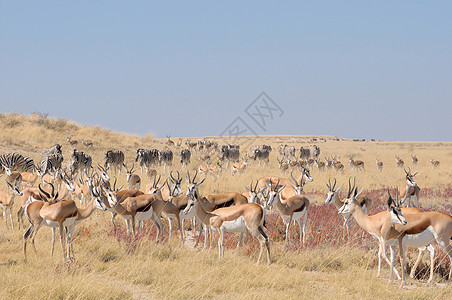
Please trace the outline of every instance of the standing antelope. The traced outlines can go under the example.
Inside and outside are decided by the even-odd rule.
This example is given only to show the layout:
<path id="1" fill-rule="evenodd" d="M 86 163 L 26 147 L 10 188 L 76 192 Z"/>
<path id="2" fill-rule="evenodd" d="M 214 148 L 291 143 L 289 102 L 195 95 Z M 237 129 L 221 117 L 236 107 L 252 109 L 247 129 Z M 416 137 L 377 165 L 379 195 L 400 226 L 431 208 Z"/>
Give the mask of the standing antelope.
<path id="1" fill-rule="evenodd" d="M 70 145 L 75 147 L 76 145 L 77 147 L 78 141 L 76 140 L 72 140 L 72 138 L 73 137 L 69 136 L 67 137 L 67 141 Z"/>
<path id="2" fill-rule="evenodd" d="M 215 164 L 209 164 L 208 167 L 210 174 L 217 177 L 218 178 L 222 170 L 222 166 L 220 162 L 219 161 Z"/>
<path id="3" fill-rule="evenodd" d="M 5 165 L 3 165 L 3 167 L 5 170 L 7 175 L 6 180 L 9 183 L 8 188 L 9 188 L 12 186 L 17 186 L 17 187 L 21 186 L 22 182 L 22 174 L 16 171 L 12 171 L 11 168 L 10 168 Z"/>
<path id="4" fill-rule="evenodd" d="M 441 161 L 437 160 L 430 159 L 430 163 L 431 163 L 433 168 L 436 168 L 440 166 L 440 162 Z"/>
<path id="5" fill-rule="evenodd" d="M 418 173 L 411 174 L 411 170 L 409 169 L 408 173 L 405 168 L 404 170 L 406 174 L 405 180 L 406 178 L 406 185 L 405 189 L 401 189 L 400 197 L 402 202 L 404 202 L 408 199 L 406 206 L 409 207 L 415 207 L 419 208 L 419 195 L 420 189 L 416 182 L 414 180 L 414 176 Z"/>
<path id="6" fill-rule="evenodd" d="M 349 164 L 352 170 L 358 169 L 359 170 L 364 170 L 364 162 L 360 160 L 354 160 L 354 156 L 352 155 L 350 155 L 349 158 Z"/>
<path id="7" fill-rule="evenodd" d="M 327 205 L 331 203 L 335 203 L 334 204 L 338 210 L 342 207 L 343 203 L 340 199 L 338 195 L 338 194 L 341 189 L 343 185 L 341 185 L 338 189 L 334 189 L 336 188 L 336 179 L 334 179 L 334 183 L 332 185 L 330 178 L 329 181 L 326 185 L 328 189 L 327 199 L 326 197 L 325 204 Z M 370 207 L 372 200 L 365 196 L 360 195 L 356 198 L 362 208 L 365 214 L 367 215 L 368 213 L 368 207 Z M 349 222 L 348 224 L 349 219 L 349 215 L 342 215 L 344 219 L 345 223 L 344 224 L 346 228 L 348 238 L 350 241 L 350 235 Z"/>
<path id="8" fill-rule="evenodd" d="M 418 162 L 418 159 L 416 155 L 412 156 L 414 155 L 411 155 L 412 161 L 413 166 L 416 167 Z"/>
<path id="9" fill-rule="evenodd" d="M 289 164 L 285 161 L 282 159 L 277 158 L 278 163 L 279 167 L 280 168 L 282 173 L 285 174 L 286 174 L 287 171 L 289 167 Z"/>
<path id="10" fill-rule="evenodd" d="M 282 218 L 286 226 L 286 237 L 285 239 L 286 245 L 290 245 L 290 226 L 293 219 L 298 223 L 300 232 L 300 243 L 305 243 L 305 230 L 307 219 L 307 214 L 310 202 L 307 198 L 301 195 L 304 185 L 301 179 L 300 182 L 295 182 L 291 184 L 296 192 L 296 195 L 284 200 L 281 197 L 281 192 L 285 187 L 285 185 L 281 187 L 278 182 L 273 189 L 267 182 L 267 186 L 269 191 L 268 195 L 267 206 L 272 206 L 276 200 L 276 209 Z"/>
<path id="11" fill-rule="evenodd" d="M 383 162 L 378 159 L 376 159 L 376 164 L 379 172 L 382 172 L 383 166 Z"/>
<path id="12" fill-rule="evenodd" d="M 286 188 L 282 190 L 281 195 L 283 199 L 290 198 L 296 194 L 296 190 L 292 186 L 291 180 L 294 182 L 299 182 L 303 181 L 304 183 L 303 185 L 309 182 L 312 182 L 313 180 L 308 169 L 303 169 L 300 176 L 296 179 L 293 175 L 293 170 L 290 175 L 291 175 L 291 179 L 287 178 L 274 177 L 266 176 L 268 177 L 263 177 L 258 180 L 258 189 L 267 189 L 268 185 L 273 186 L 278 182 L 282 185 L 286 186 Z"/>
<path id="13" fill-rule="evenodd" d="M 243 173 L 247 166 L 247 163 L 248 157 L 242 157 L 242 162 L 234 162 L 231 167 L 231 175 L 233 175 L 237 173 L 241 174 L 242 173 Z"/>
<path id="14" fill-rule="evenodd" d="M 270 254 L 269 239 L 263 229 L 263 225 L 265 216 L 265 210 L 257 204 L 253 203 L 247 203 L 229 207 L 225 207 L 217 209 L 209 213 L 203 207 L 200 203 L 200 199 L 198 190 L 198 186 L 205 180 L 196 183 L 194 177 L 192 181 L 188 177 L 187 196 L 189 199 L 187 206 L 184 210 L 184 214 L 194 209 L 197 217 L 203 224 L 216 230 L 219 236 L 218 240 L 219 254 L 220 258 L 224 257 L 224 232 L 242 232 L 247 229 L 259 240 L 260 246 L 260 250 L 257 262 L 259 264 L 265 244 L 267 252 L 267 258 L 268 264 L 271 264 Z"/>
<path id="15" fill-rule="evenodd" d="M 398 223 L 403 225 L 407 225 L 407 221 L 403 215 L 400 207 L 401 203 L 397 201 L 394 201 L 390 195 L 387 204 L 387 211 L 383 211 L 379 213 L 369 216 L 365 214 L 356 198 L 358 193 L 354 183 L 352 189 L 349 178 L 349 189 L 344 203 L 337 213 L 344 215 L 353 216 L 360 227 L 379 240 L 378 263 L 378 272 L 377 277 L 380 277 L 381 263 L 383 257 L 391 269 L 389 282 L 393 282 L 393 271 L 395 271 L 398 278 L 400 278 L 396 269 L 394 269 L 393 258 L 390 262 L 386 255 L 386 242 L 389 240 L 388 235 L 394 223 Z M 348 221 L 347 219 L 344 224 Z"/>
<path id="16" fill-rule="evenodd" d="M 139 190 L 140 188 L 141 180 L 140 176 L 134 173 L 133 172 L 137 169 L 134 169 L 134 163 L 132 163 L 132 167 L 129 169 L 128 170 L 127 163 L 123 164 L 123 165 L 126 171 L 126 177 L 128 185 L 128 189 L 134 189 Z"/>
<path id="17" fill-rule="evenodd" d="M 7 228 L 8 228 L 7 221 L 7 217 L 8 211 L 9 209 L 9 213 L 12 230 L 14 230 L 14 226 L 12 216 L 12 210 L 14 202 L 15 196 L 21 196 L 24 194 L 19 190 L 20 189 L 16 186 L 11 185 L 7 180 L 6 183 L 12 191 L 12 195 L 4 191 L 0 191 L 0 206 L 3 210 L 3 215 L 6 227 Z"/>
<path id="18" fill-rule="evenodd" d="M 398 168 L 403 168 L 404 166 L 404 161 L 397 155 L 395 156 L 396 160 L 396 164 Z"/>

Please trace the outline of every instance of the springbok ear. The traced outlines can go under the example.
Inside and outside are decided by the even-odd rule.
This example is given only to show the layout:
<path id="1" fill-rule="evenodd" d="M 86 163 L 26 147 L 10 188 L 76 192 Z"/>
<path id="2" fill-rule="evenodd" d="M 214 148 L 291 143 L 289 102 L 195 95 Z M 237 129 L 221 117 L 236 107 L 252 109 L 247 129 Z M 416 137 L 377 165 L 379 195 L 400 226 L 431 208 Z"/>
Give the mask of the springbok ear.
<path id="1" fill-rule="evenodd" d="M 241 185 L 250 193 L 251 193 L 250 189 L 248 188 L 244 185 Z"/>
<path id="2" fill-rule="evenodd" d="M 336 193 L 340 191 L 343 186 L 343 184 L 335 191 Z"/>
<path id="3" fill-rule="evenodd" d="M 196 183 L 196 186 L 198 186 L 204 182 L 206 178 L 203 178 L 200 182 Z"/>

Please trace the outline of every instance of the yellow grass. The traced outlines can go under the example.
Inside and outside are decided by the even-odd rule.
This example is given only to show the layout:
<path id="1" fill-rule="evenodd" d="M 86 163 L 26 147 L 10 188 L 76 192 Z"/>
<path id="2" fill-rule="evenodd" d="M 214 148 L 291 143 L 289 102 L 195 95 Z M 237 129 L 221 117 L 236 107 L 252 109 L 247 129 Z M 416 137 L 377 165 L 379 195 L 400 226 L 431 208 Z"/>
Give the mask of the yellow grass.
<path id="1" fill-rule="evenodd" d="M 57 238 L 54 259 L 50 257 L 51 232 L 48 227 L 42 227 L 36 239 L 37 254 L 33 253 L 32 246 L 28 247 L 28 261 L 23 261 L 23 229 L 18 230 L 15 217 L 15 231 L 7 230 L 1 219 L 0 226 L 0 298 L 49 299 L 198 299 L 202 298 L 235 299 L 248 299 L 351 298 L 444 299 L 452 296 L 452 285 L 435 275 L 434 284 L 430 285 L 418 280 L 408 280 L 408 287 L 400 290 L 398 282 L 388 286 L 389 268 L 383 264 L 382 278 L 376 278 L 376 241 L 372 250 L 344 245 L 339 248 L 325 247 L 309 250 L 287 250 L 281 241 L 271 241 L 273 265 L 256 265 L 257 249 L 247 256 L 247 245 L 238 250 L 226 249 L 224 260 L 218 260 L 216 249 L 204 251 L 192 250 L 181 246 L 181 241 L 175 238 L 160 245 L 146 239 L 139 240 L 137 246 L 111 235 L 110 214 L 98 211 L 76 228 L 74 244 L 76 261 L 67 266 L 63 265 L 61 247 Z M 346 168 L 342 175 L 331 170 L 320 174 L 314 167 L 311 173 L 315 181 L 306 185 L 305 190 L 313 202 L 324 202 L 325 181 L 335 176 L 341 184 L 356 174 L 358 184 L 366 189 L 404 186 L 404 171 L 396 168 L 394 155 L 404 158 L 406 166 L 411 166 L 410 153 L 419 157 L 419 166 L 411 171 L 419 171 L 416 180 L 421 188 L 443 189 L 450 186 L 451 178 L 452 143 L 369 142 L 337 141 L 325 137 L 328 141 L 317 143 L 321 149 L 320 157 L 339 155 Z M 64 157 L 68 157 L 72 148 L 66 141 L 67 135 L 79 141 L 78 149 L 91 155 L 95 163 L 103 163 L 103 153 L 109 149 L 122 149 L 128 162 L 134 161 L 136 148 L 166 148 L 166 139 L 156 139 L 116 133 L 97 127 L 81 126 L 69 121 L 49 118 L 38 114 L 31 116 L 4 113 L 0 118 L 0 153 L 17 151 L 38 161 L 42 152 L 55 143 L 63 144 Z M 255 144 L 269 143 L 274 149 L 269 166 L 250 165 L 243 174 L 231 177 L 229 169 L 224 170 L 218 179 L 209 176 L 201 188 L 201 193 L 209 193 L 244 190 L 242 186 L 264 175 L 281 175 L 276 162 L 276 146 L 282 144 L 300 146 L 313 144 L 307 136 L 267 136 L 242 139 Z M 349 154 L 365 162 L 366 172 L 351 172 L 347 163 Z M 420 199 L 423 207 L 440 207 L 446 199 Z M 440 168 L 433 169 L 429 161 L 430 157 L 441 161 Z M 384 162 L 383 172 L 377 172 L 375 157 Z M 92 141 L 95 147 L 91 150 L 82 145 L 81 140 Z M 190 170 L 198 168 L 199 160 L 194 154 Z M 235 141 L 214 137 L 210 139 L 222 144 Z M 173 170 L 180 170 L 177 153 L 174 160 Z M 124 229 L 122 219 L 118 216 L 117 223 Z M 142 191 L 148 179 L 143 175 Z M 125 180 L 122 172 L 119 184 L 123 184 Z M 6 189 L 3 181 L 0 187 Z"/>

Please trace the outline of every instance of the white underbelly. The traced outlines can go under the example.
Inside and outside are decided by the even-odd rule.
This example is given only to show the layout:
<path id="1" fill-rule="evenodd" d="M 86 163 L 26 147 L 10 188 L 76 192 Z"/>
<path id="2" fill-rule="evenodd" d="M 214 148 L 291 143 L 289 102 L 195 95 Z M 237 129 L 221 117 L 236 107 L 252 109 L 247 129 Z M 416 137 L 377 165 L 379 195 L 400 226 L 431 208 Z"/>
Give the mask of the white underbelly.
<path id="1" fill-rule="evenodd" d="M 179 215 L 181 219 L 191 219 L 196 216 L 196 214 L 195 209 L 190 209 L 188 213 L 184 214 L 183 210 L 182 209 Z"/>
<path id="2" fill-rule="evenodd" d="M 435 238 L 433 233 L 433 229 L 430 225 L 426 230 L 418 234 L 410 235 L 406 235 L 403 239 L 404 245 L 407 247 L 412 247 L 417 248 L 425 246 L 435 241 Z M 391 240 L 387 243 L 392 246 L 398 246 L 398 242 L 395 238 Z"/>
<path id="3" fill-rule="evenodd" d="M 63 222 L 63 226 L 66 227 L 75 226 L 76 222 L 76 217 L 70 217 L 72 218 L 68 218 Z M 44 219 L 47 226 L 57 228 L 59 227 L 59 223 L 58 222 L 45 219 Z"/>
<path id="4" fill-rule="evenodd" d="M 303 218 L 306 213 L 306 209 L 305 209 L 302 211 L 293 213 L 293 215 L 292 219 L 294 220 L 298 220 Z"/>
<path id="5" fill-rule="evenodd" d="M 240 232 L 246 229 L 246 226 L 245 221 L 243 216 L 240 217 L 233 221 L 227 221 L 223 222 L 222 227 L 227 232 Z"/>
<path id="6" fill-rule="evenodd" d="M 153 209 L 149 209 L 148 211 L 144 212 L 137 212 L 135 216 L 135 220 L 140 221 L 144 220 L 148 220 L 151 219 L 154 214 L 154 213 Z"/>

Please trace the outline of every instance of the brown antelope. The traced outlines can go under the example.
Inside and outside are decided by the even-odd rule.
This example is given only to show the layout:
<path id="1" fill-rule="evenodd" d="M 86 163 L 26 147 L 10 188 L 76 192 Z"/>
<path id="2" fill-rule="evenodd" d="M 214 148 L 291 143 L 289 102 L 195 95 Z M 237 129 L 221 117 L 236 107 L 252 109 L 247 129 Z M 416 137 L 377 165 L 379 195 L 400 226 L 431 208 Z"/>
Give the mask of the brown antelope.
<path id="1" fill-rule="evenodd" d="M 441 161 L 437 160 L 430 159 L 430 162 L 433 168 L 436 168 L 440 166 L 440 162 Z"/>
<path id="2" fill-rule="evenodd" d="M 17 186 L 17 187 L 21 186 L 22 182 L 22 177 L 21 173 L 14 171 L 10 170 L 12 169 L 7 167 L 8 166 L 3 165 L 3 167 L 5 170 L 7 176 L 6 177 L 6 182 L 7 182 L 11 185 L 8 185 L 8 188 L 10 188 L 10 186 Z"/>
<path id="3" fill-rule="evenodd" d="M 411 155 L 412 161 L 413 166 L 416 167 L 418 162 L 418 159 L 416 155 L 412 156 L 414 155 Z"/>
<path id="4" fill-rule="evenodd" d="M 378 159 L 376 159 L 376 164 L 379 172 L 382 172 L 383 166 L 383 162 Z"/>
<path id="5" fill-rule="evenodd" d="M 295 195 L 296 193 L 292 186 L 293 182 L 299 182 L 303 181 L 304 183 L 303 185 L 309 182 L 313 182 L 313 178 L 311 177 L 309 169 L 303 169 L 300 176 L 296 179 L 293 175 L 293 170 L 291 173 L 291 181 L 289 178 L 271 177 L 269 176 L 260 178 L 258 181 L 258 189 L 267 189 L 268 185 L 273 186 L 278 182 L 282 185 L 286 186 L 286 188 L 282 190 L 281 195 L 282 199 L 286 199 L 291 197 Z"/>
<path id="6" fill-rule="evenodd" d="M 229 207 L 225 207 L 217 209 L 211 212 L 207 212 L 203 207 L 200 202 L 198 187 L 204 180 L 204 179 L 197 183 L 189 178 L 189 182 L 187 188 L 187 196 L 189 199 L 187 206 L 183 211 L 186 213 L 193 209 L 197 217 L 206 227 L 210 227 L 218 232 L 219 238 L 218 237 L 219 257 L 224 257 L 224 232 L 242 232 L 247 229 L 259 240 L 260 246 L 260 250 L 257 262 L 259 264 L 265 244 L 267 252 L 267 258 L 268 264 L 271 264 L 269 239 L 264 230 L 263 226 L 265 215 L 265 210 L 257 204 L 253 203 L 247 203 Z"/>
<path id="7" fill-rule="evenodd" d="M 52 244 L 51 255 L 53 258 L 55 239 L 55 229 L 59 227 L 59 223 L 54 221 L 53 222 L 45 219 L 41 216 L 41 210 L 44 206 L 45 202 L 41 199 L 47 197 L 48 194 L 43 195 L 41 190 L 40 192 L 41 196 L 31 196 L 29 201 L 27 201 L 25 208 L 25 214 L 30 223 L 30 225 L 24 235 L 24 255 L 26 259 L 26 251 L 28 239 L 31 239 L 32 245 L 36 254 L 36 250 L 34 241 L 41 226 L 44 224 L 52 228 Z M 90 204 L 85 209 L 76 208 L 76 212 L 74 226 L 90 216 L 95 208 L 103 210 L 106 209 L 102 202 L 97 199 L 98 195 L 93 191 L 95 198 L 91 200 Z M 70 247 L 73 255 L 72 240 L 72 230 L 67 231 L 68 252 Z M 68 208 L 71 200 L 65 199 L 55 203 L 62 203 L 64 204 L 59 206 Z M 71 223 L 69 219 L 63 223 Z M 55 210 L 53 214 L 57 214 Z M 63 254 L 64 252 L 64 245 L 63 247 Z"/>
<path id="8" fill-rule="evenodd" d="M 37 179 L 37 173 L 25 172 L 21 172 L 22 179 L 22 183 L 25 183 L 26 186 L 33 186 L 35 183 Z"/>
<path id="9" fill-rule="evenodd" d="M 182 138 L 179 138 L 178 142 L 176 142 L 176 146 L 180 148 L 182 144 Z"/>
<path id="10" fill-rule="evenodd" d="M 407 221 L 403 215 L 400 207 L 401 203 L 397 201 L 394 201 L 390 195 L 387 204 L 387 211 L 385 211 L 369 216 L 365 214 L 356 198 L 358 195 L 358 191 L 355 187 L 355 183 L 353 184 L 353 188 L 351 188 L 349 179 L 349 189 L 344 203 L 337 213 L 348 216 L 349 219 L 352 215 L 360 227 L 379 240 L 378 263 L 378 272 L 377 277 L 380 277 L 381 263 L 383 257 L 391 269 L 389 282 L 393 282 L 393 272 L 395 271 L 398 278 L 400 277 L 394 267 L 393 263 L 393 259 L 389 260 L 386 255 L 386 242 L 391 238 L 388 238 L 388 234 L 391 230 L 393 223 L 398 223 L 403 225 L 407 225 Z M 349 220 L 347 219 L 344 224 Z"/>
<path id="11" fill-rule="evenodd" d="M 208 173 L 208 168 L 207 164 L 203 164 L 205 163 L 198 165 L 197 171 L 200 175 L 201 176 L 206 177 L 207 171 Z"/>
<path id="12" fill-rule="evenodd" d="M 136 235 L 136 229 L 135 222 L 137 221 L 152 220 L 158 231 L 156 241 L 163 241 L 163 224 L 160 219 L 160 218 L 154 210 L 154 203 L 160 199 L 154 194 L 136 193 L 136 190 L 126 190 L 125 193 L 131 195 L 127 197 L 118 194 L 122 191 L 119 191 L 104 189 L 109 203 L 109 207 L 114 210 L 115 213 L 120 215 L 125 219 L 127 226 L 127 234 L 129 235 L 132 229 L 133 235 Z"/>
<path id="13" fill-rule="evenodd" d="M 136 172 L 136 169 L 134 169 L 134 163 L 132 163 L 132 167 L 129 169 L 128 170 L 127 163 L 123 164 L 123 165 L 126 171 L 126 177 L 128 185 L 128 189 L 134 189 L 139 190 L 140 188 L 141 180 L 140 176 L 134 173 L 135 170 Z"/>
<path id="14" fill-rule="evenodd" d="M 396 160 L 396 164 L 398 168 L 403 168 L 404 166 L 404 161 L 397 155 L 395 156 Z"/>
<path id="15" fill-rule="evenodd" d="M 277 161 L 280 169 L 283 174 L 287 174 L 286 173 L 289 167 L 289 164 L 282 159 L 277 158 Z"/>
<path id="16" fill-rule="evenodd" d="M 334 183 L 332 185 L 330 178 L 329 181 L 326 185 L 328 189 L 328 193 L 325 202 L 326 206 L 327 205 L 331 203 L 335 203 L 334 204 L 338 210 L 342 207 L 343 203 L 344 202 L 340 199 L 338 194 L 341 189 L 343 185 L 341 185 L 337 190 L 336 187 L 336 183 L 337 183 L 336 179 L 334 179 Z M 358 194 L 357 200 L 362 208 L 365 214 L 367 215 L 368 213 L 368 208 L 371 206 L 372 200 L 369 198 L 360 194 L 359 196 Z M 348 238 L 350 241 L 349 217 L 349 215 L 342 215 L 344 219 L 348 221 L 344 224 L 346 228 Z"/>
<path id="17" fill-rule="evenodd" d="M 344 165 L 339 161 L 335 161 L 333 164 L 333 166 L 337 173 L 338 172 L 343 172 L 344 168 Z"/>
<path id="18" fill-rule="evenodd" d="M 72 140 L 72 138 L 73 137 L 69 136 L 67 137 L 67 141 L 70 145 L 75 147 L 76 145 L 77 147 L 78 141 L 76 140 Z"/>
<path id="19" fill-rule="evenodd" d="M 409 207 L 415 207 L 419 208 L 419 195 L 420 189 L 416 182 L 414 180 L 414 176 L 418 173 L 411 174 L 411 170 L 409 169 L 408 173 L 405 168 L 404 170 L 406 174 L 405 180 L 406 178 L 406 185 L 404 190 L 402 187 L 400 194 L 400 198 L 402 202 L 405 202 L 405 200 L 408 200 L 406 206 Z"/>
<path id="20" fill-rule="evenodd" d="M 253 189 L 253 182 L 251 182 L 250 187 L 251 188 L 249 188 L 244 185 L 243 185 L 246 190 L 246 192 L 244 192 L 241 194 L 248 198 L 248 203 L 254 203 L 261 204 L 260 197 L 259 199 L 259 194 L 262 194 L 263 192 L 266 188 L 263 188 L 258 190 L 257 188 L 258 184 L 258 180 L 257 180 L 255 185 Z M 266 202 L 265 200 L 262 204 L 263 207 L 266 208 Z"/>
<path id="21" fill-rule="evenodd" d="M 231 175 L 233 175 L 237 173 L 240 174 L 242 174 L 245 170 L 247 166 L 247 163 L 248 157 L 242 157 L 242 162 L 234 162 L 231 167 Z"/>
<path id="22" fill-rule="evenodd" d="M 320 172 L 324 171 L 326 166 L 325 162 L 321 161 L 319 161 L 316 159 L 314 160 L 317 167 Z"/>
<path id="23" fill-rule="evenodd" d="M 174 141 L 171 140 L 170 135 L 165 136 L 167 137 L 166 145 L 167 144 L 169 146 L 173 146 L 175 144 Z"/>
<path id="24" fill-rule="evenodd" d="M 6 183 L 12 191 L 12 195 L 4 191 L 0 191 L 0 208 L 3 209 L 3 215 L 6 227 L 8 229 L 7 219 L 8 211 L 9 209 L 9 214 L 12 230 L 14 230 L 14 226 L 12 216 L 12 210 L 14 202 L 15 197 L 17 196 L 21 196 L 23 195 L 21 191 L 19 190 L 17 186 L 12 186 L 7 180 Z"/>
<path id="25" fill-rule="evenodd" d="M 297 194 L 283 201 L 280 193 L 285 187 L 285 185 L 281 186 L 277 182 L 274 188 L 267 183 L 267 187 L 269 191 L 268 194 L 267 206 L 270 207 L 275 204 L 277 210 L 286 225 L 286 234 L 285 241 L 288 246 L 290 243 L 290 226 L 293 220 L 298 223 L 300 232 L 300 243 L 305 243 L 305 228 L 307 220 L 307 214 L 310 202 L 307 198 L 301 195 L 304 185 L 301 178 L 300 182 L 291 183 Z"/>
<path id="26" fill-rule="evenodd" d="M 82 140 L 82 144 L 86 147 L 92 149 L 93 149 L 93 142 L 89 141 L 86 141 Z"/>
<path id="27" fill-rule="evenodd" d="M 364 162 L 360 160 L 354 160 L 354 156 L 352 155 L 350 155 L 349 158 L 349 164 L 352 170 L 356 170 L 354 169 L 360 170 L 364 170 Z"/>
<path id="28" fill-rule="evenodd" d="M 209 164 L 208 167 L 209 171 L 212 176 L 216 176 L 218 178 L 222 170 L 222 166 L 219 161 L 215 164 Z"/>

